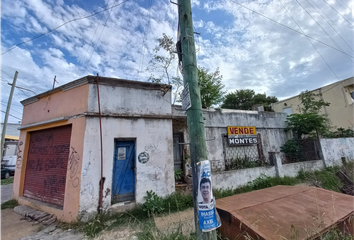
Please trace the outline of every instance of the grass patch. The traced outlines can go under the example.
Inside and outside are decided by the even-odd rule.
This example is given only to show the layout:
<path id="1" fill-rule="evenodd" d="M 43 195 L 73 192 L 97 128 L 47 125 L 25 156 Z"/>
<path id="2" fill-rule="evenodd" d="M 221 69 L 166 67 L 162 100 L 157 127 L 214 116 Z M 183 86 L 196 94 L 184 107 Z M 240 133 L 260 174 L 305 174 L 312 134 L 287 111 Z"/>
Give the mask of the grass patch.
<path id="1" fill-rule="evenodd" d="M 300 182 L 298 179 L 290 177 L 270 177 L 263 174 L 261 174 L 261 176 L 252 181 L 249 182 L 245 185 L 235 189 L 214 189 L 214 195 L 216 199 L 222 198 L 239 194 L 253 191 L 270 187 L 278 185 L 294 185 L 299 183 Z"/>
<path id="2" fill-rule="evenodd" d="M 9 208 L 13 208 L 17 206 L 18 206 L 18 202 L 16 200 L 12 199 L 13 200 L 10 200 L 1 204 L 1 210 Z"/>
<path id="3" fill-rule="evenodd" d="M 298 179 L 303 182 L 310 182 L 315 183 L 321 187 L 325 189 L 334 191 L 339 192 L 343 184 L 341 182 L 335 175 L 340 169 L 339 167 L 329 167 L 323 170 L 311 172 L 307 172 L 303 171 L 304 170 L 299 171 L 297 178 Z"/>
<path id="4" fill-rule="evenodd" d="M 7 179 L 2 179 L 1 181 L 1 185 L 5 185 L 13 183 L 14 177 L 11 177 Z"/>

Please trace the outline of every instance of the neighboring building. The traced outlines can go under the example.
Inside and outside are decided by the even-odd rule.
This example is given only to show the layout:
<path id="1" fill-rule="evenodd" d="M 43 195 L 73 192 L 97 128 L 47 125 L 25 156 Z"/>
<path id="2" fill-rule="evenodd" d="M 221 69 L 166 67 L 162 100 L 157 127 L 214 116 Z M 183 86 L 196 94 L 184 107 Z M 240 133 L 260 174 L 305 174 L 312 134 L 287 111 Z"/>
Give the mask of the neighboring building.
<path id="1" fill-rule="evenodd" d="M 76 221 L 78 216 L 87 217 L 98 211 L 100 199 L 101 159 L 100 124 L 96 77 L 88 76 L 22 101 L 24 108 L 17 158 L 13 192 L 15 198 L 21 204 L 31 206 L 55 215 L 62 221 Z M 151 190 L 161 197 L 175 192 L 174 170 L 182 169 L 186 177 L 190 165 L 189 154 L 189 139 L 186 115 L 180 106 L 171 105 L 171 85 L 99 77 L 99 88 L 102 128 L 103 162 L 103 192 L 102 207 L 106 209 L 112 206 L 118 207 L 123 203 L 143 203 L 146 192 Z M 212 162 L 212 171 L 224 171 L 229 161 L 236 158 L 247 158 L 256 161 L 269 161 L 269 152 L 278 152 L 288 138 L 284 130 L 286 114 L 280 113 L 220 109 L 203 110 L 208 152 L 208 159 Z M 241 144 L 241 138 L 228 138 L 228 126 L 240 126 L 240 129 L 252 129 L 252 144 Z"/>
<path id="2" fill-rule="evenodd" d="M 316 94 L 320 94 L 321 99 L 322 99 L 326 102 L 330 102 L 330 106 L 325 106 L 321 109 L 321 113 L 327 115 L 331 121 L 331 125 L 336 128 L 342 127 L 346 129 L 349 128 L 354 128 L 354 77 L 352 77 L 347 79 L 333 83 L 311 91 Z M 288 114 L 299 113 L 299 108 L 300 102 L 297 96 L 292 97 L 272 104 L 272 107 L 275 112 L 282 112 Z"/>
<path id="3" fill-rule="evenodd" d="M 12 123 L 7 123 L 5 138 L 4 149 L 3 155 L 1 156 L 12 156 L 17 154 L 17 147 L 18 141 L 20 134 L 20 130 L 17 129 L 22 126 L 20 125 L 22 124 Z M 3 123 L 1 123 L 1 132 L 2 134 L 3 127 Z"/>

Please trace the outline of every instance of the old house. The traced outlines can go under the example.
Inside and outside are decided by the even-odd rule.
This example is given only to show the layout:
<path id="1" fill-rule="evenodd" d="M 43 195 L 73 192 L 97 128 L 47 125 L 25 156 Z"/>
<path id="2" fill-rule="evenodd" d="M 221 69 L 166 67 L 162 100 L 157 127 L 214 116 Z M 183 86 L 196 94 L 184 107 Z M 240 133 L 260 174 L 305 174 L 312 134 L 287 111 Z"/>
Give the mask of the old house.
<path id="1" fill-rule="evenodd" d="M 310 91 L 313 93 L 319 94 L 321 99 L 325 101 L 330 103 L 330 105 L 322 107 L 321 112 L 319 113 L 327 115 L 331 122 L 331 125 L 337 128 L 354 128 L 354 118 L 353 120 L 354 112 L 354 76 L 346 79 L 339 81 L 333 83 Z M 283 112 L 288 114 L 299 113 L 299 106 L 301 103 L 297 95 L 290 98 L 288 98 L 272 104 L 272 107 L 275 112 Z"/>
<path id="2" fill-rule="evenodd" d="M 88 76 L 77 80 L 22 101 L 24 106 L 23 119 L 21 128 L 19 150 L 17 154 L 17 168 L 14 181 L 13 196 L 21 204 L 30 206 L 54 214 L 62 221 L 75 221 L 79 215 L 85 215 L 96 212 L 100 205 L 100 183 L 102 166 L 103 187 L 102 192 L 102 208 L 107 208 L 117 202 L 142 202 L 147 190 L 152 190 L 161 196 L 169 195 L 174 191 L 173 150 L 171 107 L 171 86 L 162 84 L 156 84 L 103 77 L 99 77 L 99 87 L 101 118 L 99 112 L 97 85 L 97 76 Z M 100 126 L 102 130 L 102 144 L 100 140 Z M 101 152 L 103 157 L 101 167 Z"/>

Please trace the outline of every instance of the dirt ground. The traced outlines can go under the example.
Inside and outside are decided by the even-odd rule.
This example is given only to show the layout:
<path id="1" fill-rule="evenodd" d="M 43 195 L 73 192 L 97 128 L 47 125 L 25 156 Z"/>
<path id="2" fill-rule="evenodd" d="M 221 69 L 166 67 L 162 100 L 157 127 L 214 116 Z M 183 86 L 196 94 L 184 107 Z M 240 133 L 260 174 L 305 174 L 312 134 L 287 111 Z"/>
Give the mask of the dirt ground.
<path id="1" fill-rule="evenodd" d="M 3 209 L 5 210 L 1 210 L 1 239 L 4 240 L 13 240 L 28 236 L 37 232 L 43 227 L 41 224 L 33 225 L 33 222 L 29 222 L 26 220 L 20 220 L 24 217 L 14 212 L 13 209 Z"/>

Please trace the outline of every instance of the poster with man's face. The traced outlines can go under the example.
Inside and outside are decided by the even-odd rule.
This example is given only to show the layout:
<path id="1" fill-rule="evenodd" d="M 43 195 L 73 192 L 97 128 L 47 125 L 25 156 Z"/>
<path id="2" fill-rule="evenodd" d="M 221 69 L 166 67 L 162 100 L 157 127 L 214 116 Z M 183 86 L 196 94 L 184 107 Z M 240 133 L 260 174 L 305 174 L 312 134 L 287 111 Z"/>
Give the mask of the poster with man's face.
<path id="1" fill-rule="evenodd" d="M 198 197 L 197 199 L 198 203 L 198 207 L 199 225 L 201 230 L 205 232 L 211 231 L 215 229 L 221 225 L 221 223 L 216 211 L 215 204 L 215 200 L 213 194 L 211 177 L 210 162 L 207 160 L 199 162 L 197 165 L 199 171 L 198 178 Z"/>

